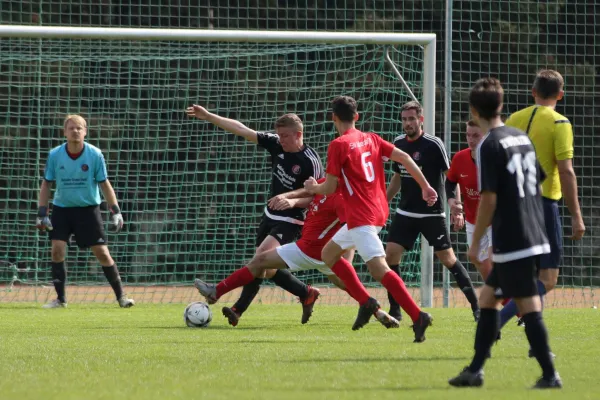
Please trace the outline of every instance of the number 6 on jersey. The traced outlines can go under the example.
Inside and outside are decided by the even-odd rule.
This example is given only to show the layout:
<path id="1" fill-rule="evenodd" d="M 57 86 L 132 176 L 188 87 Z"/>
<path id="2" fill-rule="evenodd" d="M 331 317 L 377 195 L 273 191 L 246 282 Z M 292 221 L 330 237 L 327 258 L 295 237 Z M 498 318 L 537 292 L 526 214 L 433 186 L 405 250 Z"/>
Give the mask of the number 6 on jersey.
<path id="1" fill-rule="evenodd" d="M 368 182 L 373 182 L 375 179 L 375 174 L 373 165 L 371 161 L 367 161 L 367 157 L 368 157 L 372 154 L 369 152 L 365 152 L 361 154 L 361 158 L 363 169 L 365 174 L 365 178 L 366 178 Z"/>

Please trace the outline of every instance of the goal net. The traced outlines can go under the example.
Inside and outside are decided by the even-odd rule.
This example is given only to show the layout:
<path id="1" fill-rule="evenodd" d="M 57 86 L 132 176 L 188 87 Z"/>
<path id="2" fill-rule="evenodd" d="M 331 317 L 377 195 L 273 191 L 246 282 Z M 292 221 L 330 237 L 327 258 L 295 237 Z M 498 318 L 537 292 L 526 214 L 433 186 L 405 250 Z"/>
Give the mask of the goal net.
<path id="1" fill-rule="evenodd" d="M 257 130 L 271 130 L 276 117 L 289 112 L 299 113 L 305 124 L 305 140 L 326 160 L 326 148 L 335 135 L 329 111 L 332 97 L 349 94 L 360 102 L 360 129 L 377 132 L 391 142 L 402 130 L 398 108 L 411 98 L 384 60 L 389 44 L 377 44 L 365 34 L 365 44 L 303 42 L 303 32 L 294 43 L 268 43 L 153 40 L 51 39 L 44 36 L 24 38 L 0 38 L 0 104 L 5 111 L 0 121 L 0 206 L 0 301 L 46 301 L 54 297 L 50 274 L 50 243 L 48 237 L 33 230 L 40 182 L 49 149 L 63 143 L 62 120 L 67 113 L 81 114 L 88 122 L 88 142 L 102 149 L 107 162 L 109 178 L 114 187 L 126 221 L 124 232 L 109 235 L 109 249 L 119 268 L 127 293 L 137 301 L 184 302 L 200 299 L 191 282 L 198 275 L 211 282 L 220 281 L 254 255 L 256 230 L 268 195 L 271 174 L 268 153 L 205 122 L 186 118 L 184 109 L 195 102 L 223 116 L 239 120 Z M 99 265 L 89 250 L 80 250 L 73 244 L 67 251 L 67 297 L 70 302 L 111 302 L 114 298 Z M 391 47 L 390 56 L 417 99 L 424 99 L 425 46 L 397 44 Z M 419 298 L 421 267 L 419 251 L 404 255 L 403 276 Z M 326 289 L 324 299 L 333 304 L 353 304 L 346 292 Z M 327 286 L 327 279 L 317 271 L 299 273 L 302 280 L 313 285 Z M 262 301 L 292 301 L 280 291 L 268 288 L 262 289 Z M 355 264 L 364 283 L 378 287 L 357 257 Z"/>

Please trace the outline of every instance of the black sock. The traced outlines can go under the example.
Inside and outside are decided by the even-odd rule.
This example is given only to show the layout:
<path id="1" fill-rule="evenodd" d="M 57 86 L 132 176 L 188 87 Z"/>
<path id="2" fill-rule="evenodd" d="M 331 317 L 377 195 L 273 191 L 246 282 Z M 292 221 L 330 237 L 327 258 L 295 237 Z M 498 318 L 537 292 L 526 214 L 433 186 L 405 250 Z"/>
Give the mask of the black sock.
<path id="1" fill-rule="evenodd" d="M 390 310 L 399 310 L 400 308 L 399 304 L 396 301 L 393 296 L 390 292 L 387 292 L 388 298 L 388 300 L 390 304 Z M 395 265 L 390 265 L 389 268 L 393 271 L 400 276 L 399 267 L 398 263 Z"/>
<path id="2" fill-rule="evenodd" d="M 457 259 L 455 263 L 449 270 L 454 277 L 459 287 L 462 291 L 469 302 L 473 311 L 477 310 L 479 307 L 476 293 L 471 280 L 466 270 L 460 261 Z"/>
<path id="3" fill-rule="evenodd" d="M 102 266 L 103 272 L 107 280 L 111 286 L 116 296 L 117 300 L 119 300 L 123 294 L 123 290 L 121 280 L 116 264 L 108 267 Z"/>
<path id="4" fill-rule="evenodd" d="M 263 279 L 259 278 L 255 278 L 252 282 L 244 286 L 243 287 L 240 297 L 237 301 L 232 308 L 240 315 L 244 313 L 258 293 Z"/>
<path id="5" fill-rule="evenodd" d="M 61 302 L 66 303 L 65 291 L 66 277 L 66 270 L 64 261 L 60 262 L 51 262 L 51 273 L 52 281 L 54 285 L 57 295 L 57 299 Z"/>
<path id="6" fill-rule="evenodd" d="M 498 310 L 485 308 L 481 310 L 480 319 L 477 326 L 475 340 L 475 355 L 468 369 L 474 373 L 482 369 L 485 362 L 489 354 L 491 347 L 496 339 L 499 329 L 500 322 Z"/>
<path id="7" fill-rule="evenodd" d="M 522 316 L 522 318 L 525 324 L 525 331 L 530 345 L 536 358 L 542 369 L 544 378 L 548 379 L 554 377 L 555 371 L 548 342 L 548 334 L 542 316 L 542 312 L 532 312 Z"/>
<path id="8" fill-rule="evenodd" d="M 288 270 L 280 270 L 282 269 L 276 271 L 275 275 L 271 279 L 276 285 L 296 296 L 300 298 L 301 301 L 305 300 L 308 295 L 308 286 L 302 282 Z"/>

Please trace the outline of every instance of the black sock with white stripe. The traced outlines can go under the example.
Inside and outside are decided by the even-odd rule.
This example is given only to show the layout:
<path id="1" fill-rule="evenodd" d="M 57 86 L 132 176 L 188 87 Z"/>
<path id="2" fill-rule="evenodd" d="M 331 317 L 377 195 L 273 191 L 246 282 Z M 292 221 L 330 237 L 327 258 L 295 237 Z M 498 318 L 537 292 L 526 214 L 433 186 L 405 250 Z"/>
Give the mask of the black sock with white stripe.
<path id="1" fill-rule="evenodd" d="M 457 259 L 455 263 L 449 270 L 454 277 L 459 287 L 462 291 L 469 302 L 473 311 L 479 309 L 477 296 L 471 280 L 468 273 L 460 261 Z"/>

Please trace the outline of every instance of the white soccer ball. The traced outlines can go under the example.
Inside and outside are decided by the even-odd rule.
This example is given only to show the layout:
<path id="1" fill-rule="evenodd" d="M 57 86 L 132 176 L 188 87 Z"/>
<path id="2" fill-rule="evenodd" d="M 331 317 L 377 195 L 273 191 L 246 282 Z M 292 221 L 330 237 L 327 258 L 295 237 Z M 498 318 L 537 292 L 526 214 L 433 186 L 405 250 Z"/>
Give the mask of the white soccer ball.
<path id="1" fill-rule="evenodd" d="M 198 328 L 202 328 L 207 327 L 210 323 L 212 319 L 212 313 L 207 304 L 203 302 L 194 302 L 189 304 L 186 308 L 184 312 L 184 321 L 188 327 Z"/>

